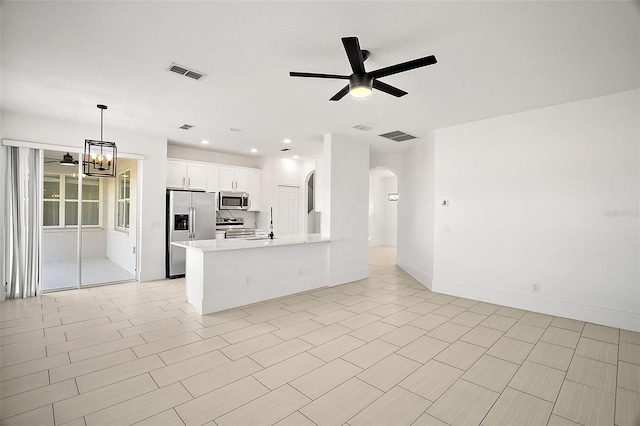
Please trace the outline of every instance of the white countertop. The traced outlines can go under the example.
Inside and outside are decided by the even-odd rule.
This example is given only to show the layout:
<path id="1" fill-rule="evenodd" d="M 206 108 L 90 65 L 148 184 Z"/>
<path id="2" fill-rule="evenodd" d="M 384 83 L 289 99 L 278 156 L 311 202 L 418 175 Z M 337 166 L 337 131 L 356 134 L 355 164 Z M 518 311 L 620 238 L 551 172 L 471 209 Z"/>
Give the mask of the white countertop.
<path id="1" fill-rule="evenodd" d="M 225 239 L 215 240 L 217 239 L 188 241 L 173 242 L 172 245 L 188 249 L 192 249 L 204 252 L 221 251 L 271 247 L 276 246 L 329 242 L 330 238 L 323 237 L 319 234 L 310 234 L 308 235 L 298 235 L 276 236 L 274 240 L 268 239 L 249 240 L 245 239 Z"/>

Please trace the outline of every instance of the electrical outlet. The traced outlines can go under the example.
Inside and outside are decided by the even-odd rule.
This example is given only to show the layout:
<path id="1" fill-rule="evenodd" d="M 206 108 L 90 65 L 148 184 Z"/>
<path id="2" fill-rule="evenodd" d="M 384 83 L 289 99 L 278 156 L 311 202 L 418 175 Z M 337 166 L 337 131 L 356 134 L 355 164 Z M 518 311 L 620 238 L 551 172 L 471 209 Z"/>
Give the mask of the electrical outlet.
<path id="1" fill-rule="evenodd" d="M 532 292 L 539 292 L 539 283 L 532 283 Z"/>
<path id="2" fill-rule="evenodd" d="M 443 225 L 442 228 L 442 232 L 444 233 L 448 233 L 450 234 L 452 232 L 451 225 Z"/>

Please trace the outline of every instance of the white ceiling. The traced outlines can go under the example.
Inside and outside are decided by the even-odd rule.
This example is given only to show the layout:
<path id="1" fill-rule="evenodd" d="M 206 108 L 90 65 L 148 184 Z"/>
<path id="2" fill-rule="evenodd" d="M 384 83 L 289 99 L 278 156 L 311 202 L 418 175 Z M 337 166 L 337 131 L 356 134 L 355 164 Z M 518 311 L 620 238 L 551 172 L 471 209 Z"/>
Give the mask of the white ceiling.
<path id="1" fill-rule="evenodd" d="M 202 147 L 200 139 L 210 139 L 207 149 L 250 155 L 247 150 L 256 147 L 261 155 L 278 154 L 284 137 L 293 140 L 289 154 L 310 155 L 319 151 L 323 133 L 337 133 L 366 139 L 376 151 L 402 150 L 412 143 L 386 140 L 376 135 L 398 129 L 422 138 L 435 128 L 633 89 L 639 87 L 640 7 L 638 1 L 495 1 L 414 1 L 334 2 L 102 1 L 64 2 L 4 1 L 1 6 L 1 45 L 2 110 L 66 120 L 99 123 L 98 102 L 110 106 L 105 115 L 105 140 L 112 125 L 164 135 L 171 143 Z M 436 55 L 438 64 L 381 79 L 410 93 L 399 99 L 378 91 L 364 101 L 347 97 L 336 103 L 327 100 L 345 85 L 345 81 L 296 78 L 288 77 L 288 71 L 351 74 L 340 37 L 359 36 L 361 47 L 372 52 L 365 66 L 371 70 L 428 55 Z M 174 62 L 208 74 L 198 82 L 166 70 Z M 361 123 L 374 128 L 366 133 L 351 128 Z M 189 132 L 177 129 L 184 123 L 195 125 Z"/>

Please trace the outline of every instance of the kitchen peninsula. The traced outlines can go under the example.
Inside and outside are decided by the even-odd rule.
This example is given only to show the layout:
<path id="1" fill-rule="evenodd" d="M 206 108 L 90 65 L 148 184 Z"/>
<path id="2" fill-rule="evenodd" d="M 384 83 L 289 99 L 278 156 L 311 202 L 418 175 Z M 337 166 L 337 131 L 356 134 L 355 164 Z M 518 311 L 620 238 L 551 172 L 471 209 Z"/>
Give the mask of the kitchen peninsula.
<path id="1" fill-rule="evenodd" d="M 284 236 L 273 239 L 263 239 L 203 240 L 176 242 L 171 244 L 186 249 L 186 289 L 188 300 L 201 314 L 207 314 L 283 296 L 326 286 L 328 281 L 329 238 L 321 237 L 318 233 L 309 235 Z"/>

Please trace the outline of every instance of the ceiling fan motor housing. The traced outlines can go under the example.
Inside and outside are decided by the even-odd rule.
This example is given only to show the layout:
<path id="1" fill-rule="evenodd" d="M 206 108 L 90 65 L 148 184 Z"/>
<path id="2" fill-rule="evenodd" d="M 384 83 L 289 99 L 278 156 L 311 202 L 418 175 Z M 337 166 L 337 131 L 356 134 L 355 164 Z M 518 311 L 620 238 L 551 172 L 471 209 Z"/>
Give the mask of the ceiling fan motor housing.
<path id="1" fill-rule="evenodd" d="M 366 73 L 361 74 L 354 74 L 350 76 L 349 83 L 349 92 L 352 96 L 357 97 L 366 97 L 371 93 L 373 84 L 373 78 Z"/>

